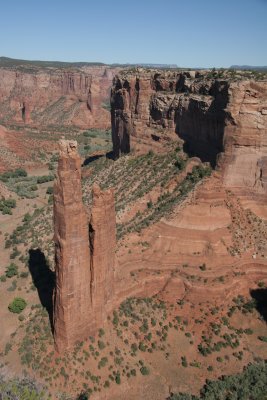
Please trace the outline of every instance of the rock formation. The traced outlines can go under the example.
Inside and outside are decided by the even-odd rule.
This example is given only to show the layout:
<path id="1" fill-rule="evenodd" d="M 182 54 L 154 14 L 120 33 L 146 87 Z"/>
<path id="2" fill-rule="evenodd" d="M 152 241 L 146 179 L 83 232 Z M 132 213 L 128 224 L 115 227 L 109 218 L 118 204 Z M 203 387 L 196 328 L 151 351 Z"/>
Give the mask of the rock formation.
<path id="1" fill-rule="evenodd" d="M 85 339 L 99 327 L 105 318 L 105 306 L 112 300 L 113 290 L 114 258 L 115 252 L 115 213 L 113 191 L 101 192 L 99 188 L 94 187 L 94 201 L 90 226 L 90 238 L 88 226 L 88 216 L 82 201 L 81 178 L 81 161 L 77 151 L 77 142 L 60 140 L 60 153 L 57 177 L 54 186 L 54 230 L 56 273 L 56 286 L 54 296 L 54 332 L 55 344 L 57 351 L 61 352 L 72 347 L 76 341 Z"/>
<path id="2" fill-rule="evenodd" d="M 185 150 L 190 154 L 198 156 L 204 161 L 209 161 L 214 166 L 219 163 L 224 169 L 224 183 L 228 186 L 248 187 L 252 189 L 257 188 L 258 193 L 266 191 L 267 135 L 267 82 L 244 79 L 232 79 L 228 77 L 215 77 L 209 72 L 196 72 L 192 71 L 178 72 L 171 72 L 148 71 L 140 69 L 134 72 L 121 72 L 114 80 L 111 96 L 112 133 L 114 154 L 118 157 L 122 153 L 126 153 L 133 149 L 159 148 L 168 140 L 180 137 L 184 142 Z"/>
<path id="3" fill-rule="evenodd" d="M 107 73 L 106 67 L 96 67 L 76 69 L 64 68 L 59 69 L 55 68 L 19 67 L 9 68 L 0 67 L 0 119 L 5 124 L 25 124 L 35 126 L 44 126 L 48 125 L 63 126 L 76 126 L 82 128 L 98 128 L 105 129 L 110 127 L 110 111 L 105 108 L 105 104 L 109 102 L 109 94 L 114 71 L 111 67 Z"/>
<path id="4" fill-rule="evenodd" d="M 76 142 L 61 141 L 60 146 L 60 155 L 58 169 L 58 175 L 54 187 L 54 216 L 56 271 L 56 286 L 54 304 L 54 330 L 55 342 L 57 350 L 61 351 L 75 343 L 78 339 L 85 338 L 88 334 L 92 325 L 90 286 L 91 280 L 89 239 L 87 219 L 87 214 L 82 202 L 81 181 L 81 162 L 77 152 L 77 146 Z"/>
<path id="5" fill-rule="evenodd" d="M 92 211 L 89 229 L 91 252 L 91 263 L 92 285 L 91 290 L 92 302 L 95 313 L 95 317 L 98 322 L 98 327 L 105 318 L 105 311 L 107 308 L 109 300 L 112 299 L 114 291 L 114 268 L 116 237 L 116 225 L 115 214 L 114 193 L 113 189 L 105 191 L 101 191 L 97 185 L 93 185 L 93 202 Z"/>

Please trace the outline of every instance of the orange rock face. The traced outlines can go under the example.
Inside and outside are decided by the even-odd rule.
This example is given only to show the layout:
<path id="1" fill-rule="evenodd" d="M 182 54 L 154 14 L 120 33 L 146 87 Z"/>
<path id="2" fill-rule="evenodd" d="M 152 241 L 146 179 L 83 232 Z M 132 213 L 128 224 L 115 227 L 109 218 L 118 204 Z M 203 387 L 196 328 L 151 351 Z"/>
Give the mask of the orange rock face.
<path id="1" fill-rule="evenodd" d="M 209 161 L 214 166 L 219 164 L 224 170 L 224 182 L 227 187 L 238 187 L 242 190 L 249 188 L 261 193 L 266 192 L 267 161 L 267 81 L 241 80 L 232 80 L 226 77 L 222 79 L 214 78 L 205 72 L 186 71 L 182 72 L 137 70 L 136 72 L 122 72 L 115 77 L 111 95 L 112 132 L 114 153 L 117 157 L 122 153 L 126 153 L 133 149 L 146 151 L 150 148 L 157 149 L 169 140 L 174 138 L 183 140 L 185 149 L 189 154 L 198 156 L 203 161 Z"/>
<path id="2" fill-rule="evenodd" d="M 44 126 L 48 125 L 63 126 L 76 126 L 82 128 L 95 128 L 106 129 L 110 127 L 110 112 L 105 108 L 105 104 L 109 104 L 109 94 L 113 76 L 115 71 L 111 68 L 107 68 L 102 67 L 86 67 L 73 70 L 69 68 L 61 69 L 52 68 L 48 69 L 43 68 L 23 69 L 0 68 L 0 118 L 7 124 L 24 124 L 36 126 Z"/>
<path id="3" fill-rule="evenodd" d="M 81 162 L 76 150 L 77 143 L 73 141 L 67 142 L 61 140 L 60 147 L 60 156 L 58 168 L 58 175 L 54 187 L 54 226 L 55 236 L 54 236 L 56 252 L 56 286 L 54 302 L 54 330 L 55 344 L 58 351 L 61 351 L 72 346 L 78 340 L 85 339 L 92 328 L 92 316 L 90 312 L 92 308 L 90 292 L 91 275 L 90 266 L 90 256 L 89 239 L 87 219 L 87 214 L 82 202 L 81 181 Z"/>
<path id="4" fill-rule="evenodd" d="M 113 297 L 114 291 L 114 268 L 116 237 L 116 225 L 115 214 L 114 193 L 112 189 L 105 191 L 101 191 L 97 185 L 93 185 L 93 202 L 91 218 L 89 227 L 91 252 L 91 263 L 92 285 L 91 290 L 92 302 L 98 327 L 106 317 L 106 311 L 109 306 L 110 301 Z"/>
<path id="5" fill-rule="evenodd" d="M 81 161 L 77 151 L 77 142 L 60 140 L 60 154 L 57 177 L 54 186 L 54 230 L 56 269 L 56 287 L 54 295 L 54 336 L 56 349 L 60 352 L 70 348 L 79 340 L 83 340 L 100 327 L 106 316 L 107 307 L 112 301 L 113 293 L 115 246 L 116 240 L 114 196 L 112 189 L 102 193 L 98 187 L 93 188 L 94 199 L 90 224 L 90 230 L 88 224 L 88 216 L 82 201 L 81 178 Z"/>

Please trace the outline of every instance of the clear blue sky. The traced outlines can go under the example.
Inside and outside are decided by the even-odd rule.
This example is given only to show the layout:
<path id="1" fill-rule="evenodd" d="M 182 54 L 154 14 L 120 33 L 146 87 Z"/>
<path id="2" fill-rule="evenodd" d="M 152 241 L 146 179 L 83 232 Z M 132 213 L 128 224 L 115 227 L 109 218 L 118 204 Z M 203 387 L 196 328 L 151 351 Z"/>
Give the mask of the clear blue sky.
<path id="1" fill-rule="evenodd" d="M 21 0 L 1 0 L 0 15 L 0 55 L 16 58 L 67 61 L 99 61 L 109 63 L 173 63 L 183 67 L 201 66 L 206 67 L 225 67 L 235 64 L 267 65 L 267 0 L 130 0 Z"/>

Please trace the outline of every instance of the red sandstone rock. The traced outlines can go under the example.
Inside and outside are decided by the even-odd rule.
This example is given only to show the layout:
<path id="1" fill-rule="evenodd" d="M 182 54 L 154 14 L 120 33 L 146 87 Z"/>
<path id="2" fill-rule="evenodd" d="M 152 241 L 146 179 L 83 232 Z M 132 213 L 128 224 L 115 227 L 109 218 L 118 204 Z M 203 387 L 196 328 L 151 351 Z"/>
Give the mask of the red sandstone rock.
<path id="1" fill-rule="evenodd" d="M 54 186 L 54 236 L 56 251 L 56 285 L 54 297 L 54 336 L 56 349 L 60 352 L 70 348 L 78 340 L 82 340 L 88 337 L 94 326 L 94 322 L 92 316 L 92 306 L 90 288 L 92 276 L 90 269 L 90 254 L 87 213 L 82 202 L 81 181 L 81 161 L 77 151 L 77 143 L 74 141 L 68 141 L 62 140 L 60 143 L 60 154 L 57 177 Z"/>
<path id="2" fill-rule="evenodd" d="M 199 157 L 204 161 L 210 161 L 214 166 L 218 161 L 224 172 L 224 184 L 228 187 L 237 187 L 243 190 L 255 190 L 259 193 L 266 193 L 267 159 L 267 85 L 266 81 L 257 82 L 252 80 L 244 80 L 236 81 L 229 78 L 217 79 L 210 77 L 207 73 L 187 71 L 181 72 L 170 72 L 148 71 L 140 69 L 135 72 L 121 72 L 114 80 L 111 98 L 112 132 L 114 153 L 118 157 L 121 153 L 126 153 L 133 149 L 141 149 L 145 151 L 149 148 L 157 148 L 169 138 L 183 139 L 188 152 Z"/>
<path id="3" fill-rule="evenodd" d="M 97 128 L 106 129 L 110 127 L 110 113 L 107 109 L 103 108 L 103 104 L 109 101 L 109 93 L 115 69 L 110 69 L 106 70 L 106 67 L 83 67 L 85 68 L 73 70 L 69 68 L 61 69 L 51 68 L 47 69 L 41 68 L 35 68 L 28 71 L 17 69 L 0 68 L 0 117 L 6 124 L 23 123 L 36 126 L 54 125 L 67 126 L 69 125 L 84 128 Z"/>
<path id="4" fill-rule="evenodd" d="M 114 269 L 115 257 L 116 235 L 115 205 L 114 202 L 114 193 L 113 189 L 105 191 L 101 191 L 97 185 L 93 185 L 93 204 L 89 230 L 90 234 L 91 258 L 91 263 L 92 285 L 91 290 L 92 302 L 97 323 L 99 327 L 106 316 L 106 311 L 113 296 L 114 290 Z"/>
<path id="5" fill-rule="evenodd" d="M 106 316 L 108 307 L 112 301 L 114 289 L 114 271 L 116 236 L 114 194 L 113 190 L 102 192 L 98 186 L 93 186 L 93 202 L 91 219 L 89 227 L 87 213 L 82 202 L 81 179 L 81 161 L 77 151 L 77 141 L 60 140 L 60 154 L 57 177 L 54 187 L 54 236 L 56 251 L 56 286 L 54 298 L 54 335 L 56 349 L 61 352 L 70 348 L 79 340 L 83 340 L 102 326 Z"/>

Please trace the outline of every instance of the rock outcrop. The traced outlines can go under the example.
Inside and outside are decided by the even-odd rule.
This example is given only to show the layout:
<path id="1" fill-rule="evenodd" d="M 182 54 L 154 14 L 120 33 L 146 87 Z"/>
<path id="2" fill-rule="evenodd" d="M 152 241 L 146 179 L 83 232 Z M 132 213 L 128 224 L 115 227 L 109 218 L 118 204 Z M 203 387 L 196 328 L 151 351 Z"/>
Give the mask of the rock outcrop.
<path id="1" fill-rule="evenodd" d="M 76 126 L 82 128 L 98 128 L 105 129 L 110 127 L 110 114 L 106 106 L 109 102 L 110 88 L 115 70 L 109 68 L 107 72 L 106 67 L 85 67 L 80 69 L 60 68 L 62 69 L 50 68 L 2 68 L 0 70 L 0 120 L 5 124 L 25 124 L 35 126 L 44 126 L 49 125 L 62 126 Z"/>
<path id="2" fill-rule="evenodd" d="M 92 316 L 91 312 L 92 308 L 90 292 L 91 273 L 90 268 L 90 258 L 89 237 L 86 211 L 82 203 L 81 180 L 81 162 L 77 152 L 77 143 L 73 141 L 61 141 L 60 146 L 60 155 L 58 169 L 58 175 L 54 187 L 54 218 L 56 270 L 56 286 L 54 304 L 54 334 L 56 347 L 59 352 L 68 348 L 78 340 L 86 337 L 92 328 Z"/>
<path id="3" fill-rule="evenodd" d="M 90 242 L 91 250 L 91 265 L 92 285 L 91 290 L 92 302 L 95 314 L 98 327 L 103 322 L 110 300 L 113 296 L 114 292 L 114 268 L 116 237 L 116 228 L 114 194 L 113 189 L 105 191 L 101 191 L 97 185 L 93 185 L 93 202 L 89 227 Z"/>
<path id="4" fill-rule="evenodd" d="M 116 239 L 114 199 L 113 191 L 101 192 L 99 188 L 94 187 L 94 203 L 92 209 L 92 215 L 89 230 L 88 221 L 88 214 L 82 202 L 81 177 L 81 161 L 77 151 L 77 141 L 60 140 L 60 153 L 57 177 L 54 186 L 54 226 L 56 286 L 54 296 L 54 311 L 53 315 L 55 344 L 57 351 L 61 352 L 72 347 L 76 341 L 85 339 L 99 327 L 105 318 L 108 303 L 112 301 L 113 291 L 115 246 Z"/>
<path id="5" fill-rule="evenodd" d="M 202 161 L 209 161 L 214 166 L 220 166 L 224 171 L 224 182 L 226 186 L 255 189 L 259 192 L 266 192 L 267 122 L 267 82 L 244 79 L 230 79 L 230 77 L 216 77 L 210 72 L 196 72 L 192 71 L 178 72 L 168 72 L 148 71 L 140 69 L 135 72 L 122 72 L 114 78 L 111 96 L 112 133 L 114 154 L 118 157 L 122 153 L 126 153 L 133 149 L 139 149 L 160 148 L 167 140 L 181 138 L 184 142 L 185 150 L 190 154 L 200 157 Z"/>

